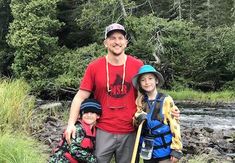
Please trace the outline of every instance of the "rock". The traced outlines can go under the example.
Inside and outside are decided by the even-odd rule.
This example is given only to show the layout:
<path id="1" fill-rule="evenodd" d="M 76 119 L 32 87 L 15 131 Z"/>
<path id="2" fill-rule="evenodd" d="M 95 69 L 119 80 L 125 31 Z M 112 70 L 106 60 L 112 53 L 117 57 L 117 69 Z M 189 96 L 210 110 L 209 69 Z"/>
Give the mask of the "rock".
<path id="1" fill-rule="evenodd" d="M 208 127 L 203 127 L 203 129 L 207 131 L 209 133 L 213 133 L 214 131 L 214 130 Z"/>
<path id="2" fill-rule="evenodd" d="M 44 110 L 47 109 L 45 110 L 49 109 L 60 108 L 62 108 L 62 103 L 60 102 L 52 102 L 54 103 L 44 104 L 39 106 L 39 108 Z"/>
<path id="3" fill-rule="evenodd" d="M 235 143 L 235 140 L 232 138 L 228 139 L 225 140 L 229 143 Z"/>

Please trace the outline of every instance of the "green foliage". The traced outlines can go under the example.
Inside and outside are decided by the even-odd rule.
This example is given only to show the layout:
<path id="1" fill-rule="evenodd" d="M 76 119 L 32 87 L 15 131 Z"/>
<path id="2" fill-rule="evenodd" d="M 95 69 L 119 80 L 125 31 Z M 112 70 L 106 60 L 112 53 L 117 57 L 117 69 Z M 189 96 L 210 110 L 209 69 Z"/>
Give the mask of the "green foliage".
<path id="1" fill-rule="evenodd" d="M 226 3 L 221 0 L 215 1 L 208 1 L 204 0 L 192 1 L 188 0 L 182 1 L 163 0 L 153 1 L 130 1 L 126 0 L 118 1 L 111 0 L 105 1 L 45 0 L 28 0 L 24 1 L 20 0 L 4 1 L 0 1 L 0 13 L 1 17 L 0 26 L 0 71 L 1 75 L 9 75 L 13 72 L 14 77 L 18 78 L 23 77 L 31 85 L 33 92 L 45 97 L 50 96 L 54 97 L 63 92 L 62 90 L 75 92 L 78 85 L 84 72 L 86 65 L 92 58 L 83 56 L 86 52 L 91 54 L 94 58 L 102 54 L 102 42 L 104 38 L 104 27 L 111 23 L 116 22 L 124 24 L 130 37 L 130 41 L 127 52 L 132 54 L 157 67 L 162 73 L 166 81 L 165 88 L 181 89 L 182 88 L 189 88 L 205 90 L 218 90 L 222 88 L 224 84 L 234 80 L 234 59 L 235 47 L 234 43 L 235 33 L 233 25 L 234 23 L 234 1 L 230 0 Z M 8 31 L 8 24 L 12 21 L 12 22 Z M 7 35 L 7 45 L 5 39 L 6 33 Z M 74 60 L 74 58 L 80 59 L 82 60 Z"/>
<path id="2" fill-rule="evenodd" d="M 52 1 L 43 0 L 25 1 L 13 0 L 11 3 L 11 7 L 14 20 L 10 26 L 10 31 L 8 37 L 8 43 L 12 45 L 16 49 L 14 63 L 12 66 L 14 74 L 17 78 L 22 77 L 28 81 L 32 86 L 33 90 L 38 90 L 42 89 L 47 86 L 49 82 L 48 80 L 56 75 L 54 71 L 53 72 L 52 61 L 54 56 L 59 50 L 57 44 L 57 38 L 52 35 L 54 32 L 60 28 L 61 24 L 56 18 L 56 5 L 59 0 L 50 0 Z"/>
<path id="3" fill-rule="evenodd" d="M 191 100 L 203 102 L 211 102 L 215 103 L 220 102 L 234 102 L 235 98 L 235 94 L 234 91 L 228 91 L 214 92 L 210 92 L 204 93 L 199 91 L 195 91 L 191 89 L 181 89 L 183 90 L 173 91 L 167 90 L 163 90 L 161 91 L 165 92 L 170 95 L 175 99 L 173 100 Z"/>
<path id="4" fill-rule="evenodd" d="M 84 3 L 83 1 L 71 0 L 63 0 L 58 3 L 58 11 L 57 16 L 59 20 L 60 21 L 64 23 L 64 24 L 61 29 L 57 32 L 57 34 L 59 38 L 59 43 L 61 46 L 65 45 L 67 47 L 71 49 L 78 47 L 86 46 L 92 43 L 93 39 L 94 31 L 88 27 L 84 28 L 80 27 L 76 22 L 75 20 L 82 16 L 81 15 L 83 8 L 82 4 Z"/>
<path id="5" fill-rule="evenodd" d="M 7 46 L 5 49 L 5 46 L 2 50 L 0 47 L 0 77 L 7 76 L 9 77 L 12 73 L 11 66 L 11 65 L 14 59 L 13 53 L 10 48 L 8 50 Z"/>
<path id="6" fill-rule="evenodd" d="M 229 81 L 225 83 L 221 89 L 224 90 L 226 90 L 235 91 L 235 80 L 231 80 L 233 81 Z"/>
<path id="7" fill-rule="evenodd" d="M 46 155 L 42 153 L 42 146 L 38 145 L 40 144 L 34 140 L 33 139 L 18 133 L 2 133 L 1 131 L 0 138 L 0 162 L 5 163 L 42 163 L 46 162 L 46 159 L 44 159 L 48 157 Z"/>
<path id="8" fill-rule="evenodd" d="M 82 13 L 77 17 L 76 21 L 78 25 L 81 29 L 92 29 L 93 33 L 93 39 L 96 40 L 99 44 L 104 38 L 104 30 L 106 26 L 112 23 L 116 22 L 123 23 L 126 16 L 124 12 L 128 12 L 128 10 L 123 11 L 120 1 L 113 0 L 99 1 L 94 0 L 92 1 L 86 1 L 86 2 L 82 4 Z M 123 4 L 126 8 L 131 8 L 135 3 L 131 1 L 126 0 L 122 0 Z M 132 14 L 130 13 L 126 13 L 127 14 Z"/>
<path id="9" fill-rule="evenodd" d="M 7 129 L 11 129 L 14 131 L 19 131 L 23 132 L 25 131 L 29 131 L 30 121 L 30 119 L 32 115 L 32 111 L 34 104 L 34 100 L 33 98 L 28 96 L 30 89 L 29 85 L 24 82 L 25 81 L 19 80 L 12 81 L 6 80 L 1 80 L 0 85 L 0 125 L 0 131 L 3 131 Z"/>
<path id="10" fill-rule="evenodd" d="M 191 74 L 193 81 L 198 83 L 201 82 L 210 82 L 212 86 L 218 89 L 227 81 L 230 81 L 234 79 L 235 71 L 234 72 L 235 62 L 235 56 L 234 58 L 235 50 L 235 43 L 234 45 L 235 32 L 234 28 L 221 27 L 221 28 L 206 30 L 201 32 L 196 35 L 196 39 L 194 40 L 194 44 L 196 47 L 195 56 L 192 58 L 194 62 L 191 62 L 192 68 L 190 69 L 196 71 Z"/>
<path id="11" fill-rule="evenodd" d="M 76 49 L 78 50 L 70 51 L 66 52 L 63 56 L 61 55 L 57 55 L 55 63 L 58 63 L 62 61 L 63 61 L 60 65 L 62 70 L 64 70 L 55 80 L 55 88 L 59 91 L 61 91 L 61 88 L 66 89 L 73 88 L 77 88 L 83 76 L 85 70 L 90 61 L 104 54 L 104 47 L 95 43 L 88 46 L 86 47 Z"/>
<path id="12" fill-rule="evenodd" d="M 159 19 L 151 15 L 150 15 L 139 18 L 132 16 L 128 17 L 125 22 L 125 24 L 128 29 L 128 31 L 131 35 L 130 45 L 129 50 L 128 48 L 129 53 L 133 54 L 138 57 L 143 59 L 144 60 L 154 60 L 153 55 L 151 54 L 155 53 L 155 51 L 159 43 L 156 37 L 157 37 L 157 31 L 160 25 L 159 21 L 164 21 L 163 19 Z"/>
<path id="13" fill-rule="evenodd" d="M 13 53 L 11 48 L 7 45 L 6 40 L 6 36 L 8 32 L 8 30 L 9 22 L 12 21 L 12 17 L 10 9 L 10 0 L 3 0 L 1 1 L 0 2 L 0 76 L 10 76 L 12 73 L 10 68 L 13 61 Z"/>
<path id="14" fill-rule="evenodd" d="M 192 55 L 196 50 L 194 43 L 194 39 L 195 35 L 199 30 L 199 28 L 194 26 L 190 23 L 179 21 L 175 21 L 167 22 L 166 20 L 155 17 L 150 15 L 139 18 L 135 17 L 129 17 L 126 21 L 128 28 L 132 29 L 131 33 L 133 34 L 131 45 L 128 50 L 135 55 L 140 58 L 144 60 L 148 63 L 152 61 L 158 61 L 157 65 L 162 72 L 165 78 L 166 82 L 166 86 L 169 87 L 176 79 L 178 77 L 184 78 L 189 76 L 193 73 L 194 69 L 191 65 L 192 65 L 194 55 Z M 161 67 L 159 64 L 159 57 L 161 60 Z M 182 65 L 188 65 L 186 66 Z"/>
<path id="15" fill-rule="evenodd" d="M 221 0 L 212 1 L 206 0 L 201 0 L 194 3 L 191 9 L 193 13 L 192 12 L 193 21 L 194 23 L 203 27 L 206 28 L 214 27 L 223 25 L 232 26 L 233 26 L 234 20 L 233 15 L 233 11 L 231 10 L 231 6 L 234 6 L 234 2 L 233 0 L 229 0 L 225 1 Z M 185 13 L 187 13 L 187 9 L 186 7 Z M 190 3 L 188 0 L 188 4 Z"/>
<path id="16" fill-rule="evenodd" d="M 223 27 L 214 29 L 203 29 L 196 26 L 191 23 L 180 21 L 173 21 L 167 22 L 166 20 L 155 17 L 150 15 L 139 18 L 133 16 L 126 19 L 126 24 L 133 36 L 128 51 L 131 53 L 144 60 L 148 63 L 154 61 L 162 72 L 166 81 L 164 86 L 167 88 L 173 88 L 177 86 L 173 85 L 181 83 L 181 87 L 189 87 L 198 89 L 213 90 L 219 89 L 225 82 L 233 80 L 235 75 L 234 71 L 235 63 L 234 53 L 235 55 L 234 43 L 235 33 L 234 28 Z M 159 57 L 161 60 L 161 65 L 157 62 Z"/>

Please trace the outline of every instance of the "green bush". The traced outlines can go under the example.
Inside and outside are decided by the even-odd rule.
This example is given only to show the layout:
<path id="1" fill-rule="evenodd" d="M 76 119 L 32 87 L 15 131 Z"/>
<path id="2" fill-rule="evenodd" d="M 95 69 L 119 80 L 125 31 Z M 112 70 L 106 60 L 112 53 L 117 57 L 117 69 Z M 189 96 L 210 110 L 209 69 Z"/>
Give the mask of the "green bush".
<path id="1" fill-rule="evenodd" d="M 2 48 L 2 50 L 0 45 L 0 77 L 12 75 L 11 65 L 13 61 L 13 52 L 6 48 Z M 1 41 L 0 43 L 1 45 Z"/>
<path id="2" fill-rule="evenodd" d="M 105 54 L 104 49 L 104 47 L 95 43 L 94 44 L 73 50 L 68 51 L 62 55 L 58 55 L 54 58 L 54 62 L 55 66 L 53 66 L 58 68 L 61 73 L 59 73 L 57 77 L 52 80 L 50 94 L 51 92 L 52 96 L 57 96 L 58 97 L 67 93 L 67 92 L 71 92 L 75 93 L 77 90 L 74 88 L 78 88 L 84 74 L 86 68 L 89 63 L 96 58 L 100 56 Z"/>
<path id="3" fill-rule="evenodd" d="M 14 62 L 12 66 L 14 77 L 20 78 L 24 78 L 31 86 L 34 91 L 39 91 L 48 87 L 50 83 L 47 79 L 53 78 L 58 72 L 54 71 L 53 64 L 53 58 L 60 50 L 58 43 L 58 38 L 52 35 L 61 27 L 62 23 L 59 22 L 56 17 L 56 9 L 58 0 L 51 0 L 49 1 L 45 0 L 25 1 L 15 0 L 11 2 L 11 9 L 14 20 L 10 23 L 9 32 L 7 38 L 7 43 L 16 49 L 14 55 L 15 55 Z"/>
<path id="4" fill-rule="evenodd" d="M 231 80 L 233 81 L 229 81 L 224 84 L 222 88 L 222 90 L 228 90 L 235 91 L 235 80 Z"/>

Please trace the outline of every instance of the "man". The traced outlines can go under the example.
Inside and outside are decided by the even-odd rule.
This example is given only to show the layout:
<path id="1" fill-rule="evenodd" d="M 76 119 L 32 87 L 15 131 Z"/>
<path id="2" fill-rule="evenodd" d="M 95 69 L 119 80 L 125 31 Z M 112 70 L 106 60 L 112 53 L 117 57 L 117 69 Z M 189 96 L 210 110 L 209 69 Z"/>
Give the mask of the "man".
<path id="1" fill-rule="evenodd" d="M 86 70 L 82 82 L 81 80 L 80 88 L 72 102 L 66 135 L 66 140 L 70 143 L 70 135 L 75 136 L 75 129 L 74 125 L 78 117 L 79 109 L 82 101 L 87 98 L 93 93 L 95 98 L 101 103 L 103 113 L 97 125 L 96 147 L 95 154 L 99 163 L 109 163 L 114 154 L 116 163 L 129 163 L 131 160 L 132 152 L 135 140 L 135 130 L 132 124 L 132 118 L 136 110 L 135 100 L 136 96 L 136 92 L 132 84 L 132 78 L 137 73 L 139 68 L 143 65 L 142 61 L 124 53 L 127 46 L 126 32 L 124 27 L 119 24 L 115 23 L 106 27 L 104 44 L 107 50 L 107 55 L 99 58 L 89 64 Z"/>

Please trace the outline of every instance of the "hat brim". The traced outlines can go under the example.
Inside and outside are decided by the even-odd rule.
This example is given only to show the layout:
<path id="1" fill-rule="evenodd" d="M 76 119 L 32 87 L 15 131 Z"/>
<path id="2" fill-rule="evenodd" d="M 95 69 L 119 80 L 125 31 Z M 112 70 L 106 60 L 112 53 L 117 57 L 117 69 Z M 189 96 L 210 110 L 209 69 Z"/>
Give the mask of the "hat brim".
<path id="1" fill-rule="evenodd" d="M 157 77 L 158 81 L 157 87 L 161 87 L 164 83 L 164 79 L 162 75 L 160 74 L 162 73 L 156 72 L 146 72 L 138 74 L 137 74 L 133 77 L 132 82 L 133 86 L 136 88 L 138 88 L 138 84 L 139 86 L 138 81 L 140 76 L 147 73 L 151 73 L 155 75 Z"/>
<path id="2" fill-rule="evenodd" d="M 112 30 L 107 33 L 105 38 L 107 38 L 111 35 L 113 34 L 111 33 L 118 32 L 119 32 L 123 34 L 123 36 L 126 36 L 127 33 L 125 33 L 127 32 L 121 29 L 115 29 L 113 30 Z"/>
<path id="3" fill-rule="evenodd" d="M 83 115 L 83 113 L 89 113 L 87 112 L 96 113 L 97 115 L 101 115 L 102 113 L 101 109 L 99 109 L 92 107 L 88 107 L 90 108 L 87 108 L 81 111 L 80 114 Z"/>

